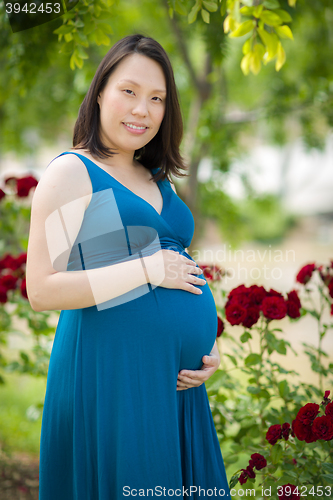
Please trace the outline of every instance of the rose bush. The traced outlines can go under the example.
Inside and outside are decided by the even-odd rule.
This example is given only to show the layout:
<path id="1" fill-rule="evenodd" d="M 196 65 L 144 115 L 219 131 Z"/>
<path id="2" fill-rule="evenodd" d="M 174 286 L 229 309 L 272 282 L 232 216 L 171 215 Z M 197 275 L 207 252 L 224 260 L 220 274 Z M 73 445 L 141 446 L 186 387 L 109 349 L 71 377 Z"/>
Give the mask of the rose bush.
<path id="1" fill-rule="evenodd" d="M 333 490 L 329 491 L 333 482 L 333 449 L 332 445 L 333 427 L 333 403 L 328 399 L 329 389 L 324 394 L 323 386 L 332 387 L 332 363 L 324 364 L 323 359 L 327 356 L 322 349 L 322 340 L 328 330 L 333 328 L 333 323 L 324 321 L 325 314 L 332 312 L 333 266 L 333 262 L 325 266 L 312 263 L 302 267 L 296 277 L 297 287 L 286 294 L 256 285 L 249 286 L 241 285 L 226 294 L 222 291 L 223 306 L 218 307 L 219 315 L 224 322 L 223 343 L 229 343 L 232 353 L 223 353 L 221 367 L 206 383 L 215 424 L 223 450 L 230 445 L 230 453 L 224 453 L 224 460 L 227 467 L 239 461 L 240 454 L 244 457 L 242 467 L 236 471 L 230 481 L 230 488 L 248 483 L 256 490 L 256 495 L 266 493 L 262 498 L 299 498 L 307 487 L 307 496 L 333 496 Z M 276 322 L 285 318 L 292 322 L 301 320 L 307 313 L 317 321 L 318 346 L 303 344 L 315 377 L 319 377 L 315 383 L 307 384 L 300 380 L 297 372 L 285 369 L 281 364 L 272 361 L 271 354 L 275 352 L 284 357 L 290 349 L 297 355 Z M 229 332 L 234 325 L 242 326 L 244 330 L 239 339 Z M 247 381 L 246 387 L 233 372 L 242 373 Z M 215 283 L 210 281 L 214 294 L 219 290 Z M 259 348 L 253 348 L 256 340 Z"/>
<path id="2" fill-rule="evenodd" d="M 28 234 L 30 215 L 30 197 L 31 191 L 38 183 L 34 176 L 28 175 L 20 178 L 14 177 L 7 177 L 3 183 L 3 188 L 0 192 L 0 340 L 0 382 L 4 382 L 6 373 L 14 370 L 23 373 L 28 373 L 39 376 L 46 376 L 48 367 L 50 349 L 54 327 L 50 325 L 50 312 L 36 312 L 32 310 L 27 298 L 25 271 Z M 28 350 L 20 350 L 15 359 L 7 348 L 10 336 L 13 332 L 27 339 L 32 347 Z M 21 320 L 22 330 L 17 329 L 17 320 Z"/>

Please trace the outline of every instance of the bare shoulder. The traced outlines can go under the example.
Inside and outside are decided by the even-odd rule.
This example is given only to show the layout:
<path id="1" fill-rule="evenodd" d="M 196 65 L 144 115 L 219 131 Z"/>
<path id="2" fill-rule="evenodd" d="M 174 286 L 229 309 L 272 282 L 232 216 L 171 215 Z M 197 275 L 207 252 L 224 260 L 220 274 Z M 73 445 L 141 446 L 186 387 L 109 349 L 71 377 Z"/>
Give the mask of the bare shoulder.
<path id="1" fill-rule="evenodd" d="M 64 155 L 51 160 L 41 177 L 33 197 L 33 205 L 49 205 L 51 209 L 58 208 L 64 204 L 77 199 L 91 196 L 92 190 L 91 182 L 86 168 L 82 161 L 76 155 Z"/>

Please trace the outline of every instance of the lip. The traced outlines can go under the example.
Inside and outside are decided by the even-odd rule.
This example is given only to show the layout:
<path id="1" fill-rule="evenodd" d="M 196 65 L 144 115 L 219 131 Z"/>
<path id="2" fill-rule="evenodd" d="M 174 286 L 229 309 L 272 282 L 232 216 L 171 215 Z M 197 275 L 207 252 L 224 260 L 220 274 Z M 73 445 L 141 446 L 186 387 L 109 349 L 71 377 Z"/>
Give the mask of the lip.
<path id="1" fill-rule="evenodd" d="M 136 135 L 140 135 L 144 133 L 148 130 L 148 128 L 145 124 L 136 122 L 126 122 L 132 125 L 139 127 L 146 127 L 146 128 L 141 130 L 137 129 L 133 129 L 129 127 L 125 124 L 125 122 L 122 122 L 122 123 L 127 131 L 131 132 L 131 133 Z"/>

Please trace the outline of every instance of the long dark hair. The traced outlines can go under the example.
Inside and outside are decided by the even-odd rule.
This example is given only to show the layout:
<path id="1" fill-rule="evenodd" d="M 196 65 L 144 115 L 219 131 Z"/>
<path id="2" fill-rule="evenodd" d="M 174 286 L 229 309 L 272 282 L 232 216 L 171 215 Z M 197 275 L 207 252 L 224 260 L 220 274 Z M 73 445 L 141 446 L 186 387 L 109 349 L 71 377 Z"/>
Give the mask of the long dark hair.
<path id="1" fill-rule="evenodd" d="M 169 58 L 161 45 L 153 39 L 140 34 L 126 36 L 118 41 L 107 53 L 101 62 L 98 68 L 87 93 L 80 107 L 78 117 L 74 126 L 73 141 L 74 149 L 84 148 L 89 150 L 92 155 L 103 159 L 113 155 L 112 149 L 106 147 L 102 142 L 99 135 L 100 111 L 97 102 L 97 97 L 105 86 L 111 73 L 115 70 L 117 64 L 127 56 L 134 53 L 145 55 L 159 63 L 165 75 L 167 92 L 166 99 L 165 114 L 158 132 L 154 138 L 142 148 L 135 151 L 134 158 L 150 170 L 156 167 L 160 167 L 160 171 L 153 176 L 154 181 L 167 178 L 170 180 L 170 173 L 179 177 L 187 176 L 179 170 L 188 170 L 179 150 L 183 134 L 183 123 L 173 71 Z"/>

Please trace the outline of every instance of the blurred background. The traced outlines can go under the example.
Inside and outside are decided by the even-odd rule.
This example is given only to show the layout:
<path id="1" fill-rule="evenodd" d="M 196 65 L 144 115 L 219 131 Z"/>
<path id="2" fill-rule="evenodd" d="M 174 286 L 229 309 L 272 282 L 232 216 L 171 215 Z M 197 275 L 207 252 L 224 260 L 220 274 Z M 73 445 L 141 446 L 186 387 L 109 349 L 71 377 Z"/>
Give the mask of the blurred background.
<path id="1" fill-rule="evenodd" d="M 90 2 L 82 21 L 77 21 L 75 33 L 68 30 L 59 36 L 53 32 L 62 26 L 62 18 L 24 31 L 12 33 L 2 2 L 0 6 L 0 186 L 6 195 L 2 201 L 2 221 L 0 225 L 0 254 L 25 252 L 27 243 L 28 214 L 25 225 L 18 227 L 13 213 L 10 222 L 6 219 L 6 201 L 11 195 L 5 178 L 31 175 L 39 180 L 49 161 L 72 146 L 72 132 L 79 108 L 99 63 L 110 47 L 120 38 L 129 34 L 140 33 L 157 39 L 168 53 L 173 65 L 186 129 L 181 150 L 189 165 L 188 177 L 174 179 L 178 195 L 188 204 L 195 218 L 196 230 L 189 252 L 198 263 L 215 264 L 227 271 L 221 285 L 225 293 L 243 282 L 247 286 L 255 283 L 285 293 L 296 287 L 295 277 L 299 269 L 307 263 L 328 264 L 333 257 L 333 7 L 329 0 L 298 0 L 295 8 L 290 7 L 287 0 L 280 0 L 280 6 L 291 14 L 294 40 L 286 39 L 283 44 L 288 58 L 278 73 L 272 62 L 262 66 L 260 73 L 244 75 L 240 67 L 245 37 L 231 38 L 224 33 L 220 9 L 211 12 L 209 25 L 200 15 L 194 23 L 189 24 L 186 16 L 178 14 L 176 3 L 165 0 L 128 0 L 113 2 Z M 45 390 L 45 370 L 29 370 L 29 363 L 22 361 L 18 370 L 11 363 L 22 349 L 29 351 L 32 341 L 26 326 L 28 312 L 12 318 L 11 331 L 2 323 L 4 384 L 0 388 L 0 450 L 13 459 L 19 457 L 21 465 L 20 479 L 7 475 L 9 464 L 2 478 L 15 484 L 17 498 L 28 498 L 38 483 L 37 462 L 42 403 Z M 292 366 L 305 381 L 313 377 L 301 349 L 301 342 L 315 342 L 313 317 L 306 317 L 299 323 L 283 323 L 284 333 L 300 356 L 289 355 L 284 361 L 287 368 Z M 322 346 L 331 361 L 333 357 L 333 335 L 327 335 Z M 28 211 L 33 191 L 21 201 L 21 209 Z M 52 312 L 47 319 L 54 331 L 58 315 Z M 34 467 L 29 477 L 24 476 L 25 459 Z M 40 345 L 47 351 L 52 347 L 47 335 Z M 184 3 L 189 12 L 194 1 L 178 2 L 178 11 Z M 228 344 L 219 339 L 221 353 L 228 352 Z M 17 238 L 8 239 L 8 226 Z M 89 21 L 92 16 L 98 16 L 97 26 Z M 12 211 L 14 202 L 8 201 L 7 211 Z M 72 57 L 73 47 L 77 47 L 76 59 Z M 171 5 L 176 8 L 170 16 Z"/>

